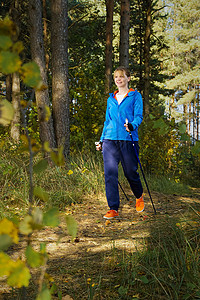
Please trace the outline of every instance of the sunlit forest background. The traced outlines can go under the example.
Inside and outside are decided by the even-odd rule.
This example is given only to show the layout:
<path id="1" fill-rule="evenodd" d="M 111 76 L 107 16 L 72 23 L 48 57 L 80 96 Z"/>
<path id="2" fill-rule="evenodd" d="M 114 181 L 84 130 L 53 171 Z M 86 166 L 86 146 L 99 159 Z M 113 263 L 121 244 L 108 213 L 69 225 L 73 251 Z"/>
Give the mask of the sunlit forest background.
<path id="1" fill-rule="evenodd" d="M 84 195 L 104 193 L 102 157 L 95 149 L 95 143 L 100 138 L 104 123 L 107 99 L 110 92 L 114 91 L 113 72 L 117 66 L 124 65 L 131 70 L 131 87 L 138 90 L 142 95 L 144 106 L 144 119 L 139 129 L 140 158 L 151 189 L 160 192 L 173 195 L 191 193 L 200 187 L 200 34 L 199 1 L 195 0 L 114 0 L 60 0 L 56 1 L 44 0 L 1 0 L 0 5 L 0 191 L 1 198 L 0 216 L 7 231 L 1 231 L 0 248 L 3 251 L 18 241 L 18 230 L 29 238 L 35 229 L 39 230 L 44 226 L 58 226 L 57 212 L 74 203 L 80 203 Z M 23 287 L 28 286 L 29 272 L 23 262 L 19 261 L 16 267 L 24 273 L 17 282 L 18 272 L 9 280 L 9 285 L 22 289 L 22 299 L 26 299 Z M 32 249 L 28 240 L 27 260 L 33 268 L 47 263 L 45 248 L 41 247 L 39 255 Z M 4 252 L 0 252 L 0 274 L 12 276 L 13 268 L 8 257 Z M 66 220 L 70 236 L 76 238 L 77 225 L 72 217 Z M 13 216 L 21 218 L 28 213 L 21 225 L 14 221 Z M 42 278 L 37 299 L 49 299 L 42 296 Z M 10 265 L 5 274 L 2 270 L 6 265 Z M 197 291 L 197 284 L 190 289 Z M 170 298 L 173 299 L 195 299 L 189 298 Z M 124 179 L 120 172 L 120 177 L 123 183 Z"/>
<path id="2" fill-rule="evenodd" d="M 38 141 L 47 141 L 54 147 L 59 146 L 64 142 L 64 155 L 90 151 L 94 152 L 94 141 L 98 140 L 101 134 L 105 115 L 106 101 L 109 92 L 115 89 L 112 79 L 112 72 L 120 63 L 130 68 L 132 76 L 131 86 L 142 93 L 144 104 L 144 121 L 140 129 L 140 137 L 141 159 L 146 170 L 150 173 L 167 176 L 192 184 L 197 183 L 199 175 L 199 147 L 200 131 L 199 124 L 200 120 L 199 103 L 199 2 L 194 0 L 189 2 L 181 1 L 130 1 L 128 10 L 120 6 L 120 1 L 115 1 L 114 5 L 109 1 L 68 1 L 68 16 L 64 20 L 65 24 L 61 26 L 62 20 L 57 22 L 59 29 L 56 25 L 53 9 L 48 1 L 43 1 L 43 6 L 26 1 L 1 1 L 1 18 L 10 17 L 15 23 L 17 27 L 12 38 L 15 44 L 12 49 L 13 53 L 17 53 L 24 64 L 33 60 L 39 65 L 42 76 L 43 84 L 47 87 L 46 91 L 38 92 L 22 83 L 14 68 L 1 74 L 1 97 L 15 103 L 15 115 L 14 120 L 10 127 L 1 128 L 1 140 L 11 136 L 10 144 L 19 143 L 22 132 L 22 125 L 19 101 L 15 99 L 14 94 L 22 101 L 30 101 L 29 106 L 26 110 L 26 121 L 30 134 Z M 44 125 L 42 114 L 44 104 L 49 107 L 51 116 L 48 125 Z M 65 86 L 60 93 L 57 88 L 59 79 Z M 128 49 L 128 57 L 122 58 L 125 52 L 124 43 Z M 6 46 L 2 46 L 3 51 L 7 50 Z M 122 27 L 127 32 L 123 35 Z M 14 61 L 6 61 L 12 65 Z M 123 21 L 128 26 L 122 26 Z M 65 25 L 69 28 L 61 29 Z"/>

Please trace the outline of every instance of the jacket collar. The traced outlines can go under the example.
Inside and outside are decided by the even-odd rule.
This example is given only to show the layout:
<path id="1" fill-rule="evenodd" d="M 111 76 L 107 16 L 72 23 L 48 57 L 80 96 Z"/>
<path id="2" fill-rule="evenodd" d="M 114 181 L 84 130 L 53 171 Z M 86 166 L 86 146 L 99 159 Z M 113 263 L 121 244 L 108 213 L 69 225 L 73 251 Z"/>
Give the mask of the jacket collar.
<path id="1" fill-rule="evenodd" d="M 135 90 L 131 88 L 130 88 L 126 95 L 124 96 L 126 97 L 130 95 L 131 96 L 133 91 L 134 93 L 135 91 Z M 110 94 L 110 96 L 111 96 L 116 99 L 116 95 L 118 92 L 118 90 L 114 91 L 116 92 Z"/>

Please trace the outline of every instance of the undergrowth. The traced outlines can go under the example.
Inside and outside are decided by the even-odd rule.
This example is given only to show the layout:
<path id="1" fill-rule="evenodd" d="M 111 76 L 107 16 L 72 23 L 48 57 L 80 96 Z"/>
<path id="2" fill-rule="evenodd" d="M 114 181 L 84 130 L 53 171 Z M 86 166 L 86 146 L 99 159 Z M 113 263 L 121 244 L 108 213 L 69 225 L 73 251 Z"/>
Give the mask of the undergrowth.
<path id="1" fill-rule="evenodd" d="M 150 234 L 143 247 L 143 250 L 135 251 L 131 253 L 119 251 L 113 249 L 112 260 L 116 263 L 109 266 L 113 271 L 115 276 L 111 275 L 110 279 L 112 282 L 111 286 L 116 288 L 106 292 L 111 295 L 114 291 L 114 297 L 111 296 L 107 299 L 171 299 L 175 300 L 182 299 L 200 299 L 200 234 L 199 229 L 200 215 L 196 211 L 196 215 L 190 216 L 190 221 L 183 217 L 177 220 L 167 217 L 155 221 L 150 224 Z M 102 286 L 101 290 L 106 288 Z"/>
<path id="2" fill-rule="evenodd" d="M 110 259 L 107 263 L 105 258 L 97 261 L 102 268 L 90 270 L 94 274 L 91 282 L 86 281 L 83 290 L 87 290 L 87 299 L 174 299 L 200 299 L 200 234 L 199 229 L 200 213 L 190 206 L 190 212 L 176 218 L 167 216 L 149 221 L 149 237 L 144 239 L 143 247 L 132 252 L 122 251 L 116 248 L 113 242 L 113 250 L 109 253 Z M 81 203 L 84 197 L 97 197 L 104 192 L 104 181 L 102 156 L 98 153 L 94 155 L 80 155 L 70 159 L 64 167 L 48 166 L 45 172 L 40 172 L 34 175 L 34 184 L 40 186 L 49 194 L 48 202 L 35 197 L 35 204 L 45 208 L 58 207 L 61 211 L 73 203 Z M 22 216 L 27 212 L 29 187 L 28 172 L 29 161 L 25 154 L 13 155 L 12 151 L 1 151 L 0 162 L 0 170 L 1 200 L 0 204 L 1 218 L 16 215 Z M 190 195 L 191 191 L 189 187 L 163 177 L 146 176 L 151 190 L 168 194 L 181 194 Z M 129 187 L 120 166 L 119 171 L 119 179 L 124 187 Z M 35 165 L 42 157 L 34 157 Z M 108 280 L 104 281 L 105 276 Z"/>
<path id="3" fill-rule="evenodd" d="M 102 154 L 98 153 L 95 155 L 82 155 L 80 154 L 70 159 L 64 167 L 50 166 L 43 172 L 34 174 L 34 182 L 36 186 L 39 186 L 48 192 L 49 197 L 47 202 L 35 197 L 35 204 L 48 208 L 49 207 L 55 206 L 62 210 L 64 208 L 72 203 L 77 203 L 81 202 L 83 198 L 87 196 L 96 197 L 100 194 L 104 193 L 104 184 L 103 163 Z M 1 188 L 0 192 L 1 200 L 0 208 L 2 217 L 12 214 L 21 214 L 25 213 L 28 206 L 29 192 L 29 184 L 28 171 L 29 163 L 28 156 L 19 152 L 17 155 L 13 155 L 12 148 L 7 151 L 1 150 L 0 165 L 0 182 Z M 164 177 L 156 177 L 146 175 L 147 180 L 150 190 L 164 193 L 165 194 L 172 194 L 191 195 L 191 189 L 186 185 L 178 183 L 171 179 Z M 119 180 L 123 187 L 129 187 L 120 165 L 119 170 Z M 33 159 L 35 165 L 41 158 L 39 155 Z M 144 189 L 146 189 L 142 175 L 140 175 L 143 183 Z"/>

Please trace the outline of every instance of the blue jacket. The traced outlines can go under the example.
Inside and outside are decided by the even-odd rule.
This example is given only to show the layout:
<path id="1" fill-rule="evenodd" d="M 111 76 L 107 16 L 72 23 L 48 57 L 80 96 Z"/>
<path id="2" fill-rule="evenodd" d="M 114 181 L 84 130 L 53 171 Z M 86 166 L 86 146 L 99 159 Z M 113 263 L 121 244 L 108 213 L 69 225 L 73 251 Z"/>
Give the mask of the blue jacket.
<path id="1" fill-rule="evenodd" d="M 115 93 L 111 93 L 107 101 L 106 117 L 102 134 L 100 139 L 101 143 L 104 139 L 115 140 L 120 140 L 131 141 L 131 138 L 129 134 L 126 130 L 124 126 L 127 117 L 129 123 L 131 123 L 133 127 L 133 131 L 131 133 L 134 141 L 138 141 L 138 128 L 141 123 L 143 119 L 143 104 L 141 94 L 137 91 L 130 89 L 127 94 L 119 105 L 115 97 L 116 91 Z"/>

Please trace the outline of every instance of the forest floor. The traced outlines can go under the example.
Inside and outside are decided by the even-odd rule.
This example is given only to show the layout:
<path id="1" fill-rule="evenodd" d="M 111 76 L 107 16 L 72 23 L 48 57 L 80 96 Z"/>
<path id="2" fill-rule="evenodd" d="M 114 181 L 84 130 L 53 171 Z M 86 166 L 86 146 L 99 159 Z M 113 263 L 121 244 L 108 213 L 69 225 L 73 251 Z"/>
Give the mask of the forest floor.
<path id="1" fill-rule="evenodd" d="M 120 285 L 113 285 L 117 275 L 117 253 L 131 253 L 135 251 L 142 251 L 151 236 L 152 230 L 159 225 L 161 220 L 167 216 L 177 220 L 191 209 L 191 205 L 200 211 L 200 189 L 195 189 L 192 197 L 188 197 L 176 195 L 165 195 L 160 193 L 152 192 L 152 198 L 157 211 L 155 216 L 148 194 L 145 195 L 145 210 L 141 213 L 137 213 L 133 204 L 128 203 L 123 194 L 121 196 L 120 219 L 109 222 L 102 218 L 108 209 L 106 200 L 104 196 L 91 199 L 84 199 L 82 203 L 78 203 L 66 208 L 66 211 L 62 214 L 63 220 L 59 226 L 55 228 L 47 228 L 36 233 L 32 237 L 32 244 L 35 249 L 39 249 L 40 243 L 46 243 L 49 256 L 45 277 L 48 279 L 48 284 L 52 285 L 54 281 L 62 295 L 62 299 L 127 299 L 125 298 L 118 298 L 110 293 Z M 64 218 L 65 214 L 72 214 L 78 223 L 78 232 L 77 237 L 73 242 L 68 234 Z M 32 279 L 29 287 L 27 299 L 31 300 L 36 298 L 35 293 L 37 291 L 38 279 L 40 275 L 39 269 L 32 270 Z M 0 299 L 18 299 L 16 291 L 7 286 L 5 280 L 0 282 Z M 23 239 L 20 243 L 10 250 L 13 258 L 21 256 L 27 243 Z M 59 299 L 55 292 L 53 299 Z M 129 198 L 134 198 L 127 191 Z"/>

